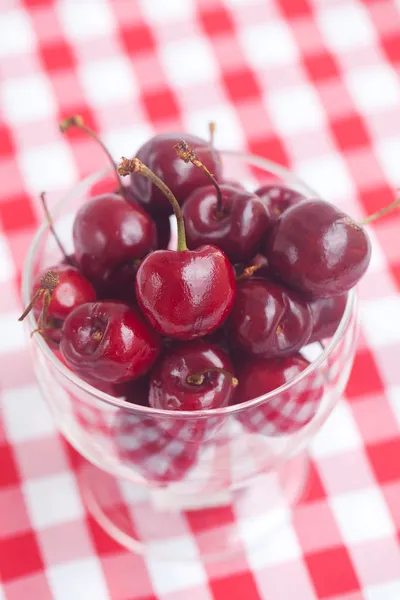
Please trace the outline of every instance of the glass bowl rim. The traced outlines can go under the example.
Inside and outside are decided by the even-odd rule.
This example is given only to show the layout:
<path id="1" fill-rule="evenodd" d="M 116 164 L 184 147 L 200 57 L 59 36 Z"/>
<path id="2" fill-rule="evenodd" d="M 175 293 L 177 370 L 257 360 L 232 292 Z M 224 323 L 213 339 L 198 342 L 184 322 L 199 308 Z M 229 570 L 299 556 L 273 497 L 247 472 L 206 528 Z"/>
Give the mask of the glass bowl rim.
<path id="1" fill-rule="evenodd" d="M 272 399 L 294 387 L 319 367 L 329 356 L 339 342 L 347 327 L 351 315 L 355 309 L 357 300 L 355 288 L 349 291 L 344 313 L 334 335 L 324 349 L 310 365 L 294 378 L 285 384 L 263 395 L 241 403 L 219 408 L 194 411 L 173 411 L 138 405 L 112 396 L 99 390 L 82 379 L 66 367 L 53 352 L 42 336 L 38 335 L 33 336 L 32 343 L 36 343 L 45 356 L 53 365 L 61 375 L 65 377 L 68 381 L 82 390 L 96 404 L 100 401 L 129 412 L 139 413 L 150 416 L 159 416 L 165 418 L 182 418 L 193 419 L 222 416 L 226 417 L 252 408 Z M 291 171 L 280 165 L 262 157 L 232 150 L 218 150 L 222 156 L 228 156 L 243 160 L 248 164 L 282 177 L 286 181 L 307 191 L 310 197 L 321 197 Z M 25 307 L 30 301 L 33 274 L 32 266 L 38 247 L 44 235 L 48 230 L 48 224 L 45 219 L 37 230 L 29 247 L 22 271 L 22 298 Z M 108 167 L 88 176 L 77 184 L 58 201 L 53 211 L 53 217 L 56 217 L 62 207 L 68 204 L 70 197 L 75 196 L 81 188 L 82 193 L 91 185 L 109 174 L 112 169 Z M 32 331 L 37 325 L 32 310 L 28 317 L 29 325 Z"/>

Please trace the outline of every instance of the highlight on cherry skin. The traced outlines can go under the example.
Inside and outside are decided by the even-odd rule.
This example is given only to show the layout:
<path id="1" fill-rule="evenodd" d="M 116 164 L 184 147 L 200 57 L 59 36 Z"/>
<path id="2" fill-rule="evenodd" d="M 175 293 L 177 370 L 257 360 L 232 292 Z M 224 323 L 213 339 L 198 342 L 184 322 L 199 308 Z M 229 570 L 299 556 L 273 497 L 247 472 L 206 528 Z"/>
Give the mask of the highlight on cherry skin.
<path id="1" fill-rule="evenodd" d="M 82 129 L 102 148 L 115 173 L 115 192 L 89 198 L 76 213 L 73 226 L 73 254 L 66 254 L 42 196 L 50 234 L 54 236 L 65 258 L 37 275 L 32 284 L 31 301 L 19 319 L 23 320 L 32 309 L 37 323 L 32 334 L 41 335 L 69 369 L 96 388 L 126 400 L 127 406 L 136 403 L 147 407 L 149 416 L 154 408 L 175 412 L 212 410 L 243 403 L 274 390 L 296 378 L 309 364 L 302 354 L 304 348 L 332 337 L 340 324 L 349 292 L 364 274 L 370 261 L 371 245 L 365 225 L 397 207 L 398 200 L 359 224 L 327 201 L 308 198 L 281 183 L 262 185 L 255 192 L 246 188 L 244 182 L 225 177 L 220 154 L 209 141 L 184 133 L 157 134 L 142 146 L 132 158 L 122 158 L 117 164 L 96 134 L 86 127 L 81 117 L 74 116 L 60 123 L 64 134 L 73 126 Z M 287 435 L 306 425 L 316 413 L 325 387 L 322 378 L 316 385 L 299 393 L 297 400 L 282 395 L 279 402 L 259 406 L 258 420 L 245 419 L 244 426 L 253 432 L 256 420 L 265 435 Z M 177 226 L 177 248 L 169 249 L 171 213 Z M 139 431 L 139 422 L 121 423 L 121 430 Z M 283 416 L 294 415 L 301 406 L 303 418 L 289 422 Z M 159 432 L 161 449 L 166 446 L 165 431 Z"/>

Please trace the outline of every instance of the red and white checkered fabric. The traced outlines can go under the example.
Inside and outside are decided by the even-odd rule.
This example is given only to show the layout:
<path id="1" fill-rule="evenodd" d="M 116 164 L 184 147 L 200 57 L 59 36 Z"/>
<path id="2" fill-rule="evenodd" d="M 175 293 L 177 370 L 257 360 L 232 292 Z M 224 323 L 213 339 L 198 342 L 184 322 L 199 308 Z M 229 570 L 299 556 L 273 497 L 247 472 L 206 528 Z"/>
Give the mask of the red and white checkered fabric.
<path id="1" fill-rule="evenodd" d="M 313 444 L 312 489 L 293 512 L 292 519 L 272 548 L 254 551 L 243 541 L 243 552 L 233 561 L 205 564 L 199 560 L 184 566 L 129 554 L 104 534 L 84 509 L 76 473 L 79 457 L 58 435 L 35 382 L 23 327 L 18 327 L 20 270 L 32 235 L 41 217 L 38 193 L 47 189 L 51 206 L 70 185 L 106 163 L 101 151 L 78 130 L 62 137 L 56 125 L 61 118 L 77 112 L 101 134 L 116 158 L 130 154 L 155 131 L 181 129 L 205 136 L 209 119 L 217 122 L 216 144 L 221 147 L 248 150 L 291 167 L 321 194 L 359 218 L 392 201 L 400 181 L 400 9 L 393 0 L 107 0 L 100 1 L 0 0 L 0 451 L 0 600 L 188 600 L 262 599 L 293 600 L 398 600 L 400 596 L 400 273 L 399 214 L 388 215 L 370 229 L 375 247 L 371 266 L 360 286 L 362 324 L 359 348 L 345 402 L 339 405 Z M 196 533 L 206 527 L 232 522 L 236 517 L 226 509 L 216 509 L 203 524 L 189 517 L 176 542 L 196 550 Z M 241 532 L 255 524 L 240 517 Z"/>

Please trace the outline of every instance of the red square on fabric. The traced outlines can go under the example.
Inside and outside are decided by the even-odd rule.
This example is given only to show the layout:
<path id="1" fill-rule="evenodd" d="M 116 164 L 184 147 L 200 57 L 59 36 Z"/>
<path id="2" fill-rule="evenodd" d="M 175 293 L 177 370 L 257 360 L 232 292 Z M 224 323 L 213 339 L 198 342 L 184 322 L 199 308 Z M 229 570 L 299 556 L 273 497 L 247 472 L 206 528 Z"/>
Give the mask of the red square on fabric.
<path id="1" fill-rule="evenodd" d="M 12 137 L 10 129 L 3 124 L 0 123 L 0 156 L 9 158 L 13 154 L 15 150 L 15 146 Z"/>
<path id="2" fill-rule="evenodd" d="M 16 197 L 15 195 L 12 199 L 0 203 L 0 217 L 3 227 L 6 231 L 12 231 L 18 229 L 25 229 L 36 225 L 37 219 L 33 207 L 32 202 L 26 195 Z"/>
<path id="3" fill-rule="evenodd" d="M 208 35 L 212 35 L 224 33 L 229 32 L 233 30 L 233 24 L 228 12 L 222 7 L 218 7 L 214 9 L 200 13 L 200 18 L 204 28 Z"/>
<path id="4" fill-rule="evenodd" d="M 288 164 L 288 158 L 285 150 L 283 144 L 279 138 L 274 137 L 272 138 L 265 139 L 260 139 L 252 141 L 250 140 L 249 146 L 250 152 L 256 155 L 267 158 L 272 161 L 285 166 Z"/>
<path id="5" fill-rule="evenodd" d="M 308 477 L 306 488 L 304 491 L 300 500 L 300 503 L 306 504 L 314 502 L 325 499 L 327 495 L 318 471 L 314 463 L 310 461 Z"/>
<path id="6" fill-rule="evenodd" d="M 203 509 L 201 512 L 197 511 L 187 511 L 186 518 L 192 529 L 196 533 L 203 531 L 228 525 L 235 522 L 235 516 L 230 506 L 223 506 L 207 509 Z"/>
<path id="7" fill-rule="evenodd" d="M 179 106 L 173 93 L 168 88 L 150 93 L 146 93 L 142 98 L 150 119 L 153 121 L 158 121 L 166 119 L 175 119 L 179 118 Z"/>
<path id="8" fill-rule="evenodd" d="M 294 18 L 306 16 L 311 13 L 311 8 L 308 0 L 279 0 L 279 7 L 286 17 L 290 18 Z"/>
<path id="9" fill-rule="evenodd" d="M 359 350 L 356 355 L 351 374 L 346 390 L 346 396 L 350 398 L 355 398 L 382 392 L 384 386 L 375 361 L 373 355 L 369 349 Z"/>
<path id="10" fill-rule="evenodd" d="M 361 146 L 369 145 L 369 137 L 361 117 L 352 114 L 351 116 L 345 117 L 339 120 L 332 122 L 331 128 L 340 147 L 344 150 L 355 148 Z"/>
<path id="11" fill-rule="evenodd" d="M 222 579 L 215 579 L 210 581 L 209 585 L 213 595 L 214 600 L 226 600 L 229 598 L 233 600 L 235 598 L 239 600 L 243 598 L 256 599 L 260 597 L 258 589 L 253 576 L 249 571 L 241 574 L 233 574 L 226 578 Z"/>
<path id="12" fill-rule="evenodd" d="M 338 547 L 312 554 L 305 554 L 305 561 L 308 567 L 315 588 L 319 598 L 325 598 L 349 592 L 359 590 L 359 583 L 347 550 L 345 547 Z"/>
<path id="13" fill-rule="evenodd" d="M 331 78 L 335 78 L 339 76 L 339 70 L 335 61 L 332 56 L 327 53 L 317 54 L 304 57 L 303 62 L 310 77 L 315 81 L 319 81 Z"/>
<path id="14" fill-rule="evenodd" d="M 400 438 L 398 439 L 392 440 L 374 445 L 368 445 L 366 448 L 367 454 L 376 477 L 379 483 L 387 483 L 400 479 Z"/>
<path id="15" fill-rule="evenodd" d="M 0 538 L 14 536 L 18 533 L 29 531 L 31 526 L 28 514 L 26 508 L 21 488 L 18 486 L 14 486 L 0 489 Z M 2 462 L 0 467 L 2 469 Z"/>
<path id="16" fill-rule="evenodd" d="M 43 570 L 43 565 L 35 537 L 34 532 L 24 534 L 10 538 L 0 539 L 0 555 L 1 559 L 0 566 L 0 577 L 3 582 L 11 580 L 33 572 Z"/>
<path id="17" fill-rule="evenodd" d="M 228 90 L 233 102 L 258 96 L 260 90 L 254 75 L 250 70 L 244 70 L 228 73 L 224 76 L 225 85 Z"/>
<path id="18" fill-rule="evenodd" d="M 45 67 L 49 71 L 66 70 L 74 68 L 75 60 L 72 50 L 69 44 L 62 41 L 56 43 L 47 45 L 47 44 L 40 47 L 40 54 Z"/>
<path id="19" fill-rule="evenodd" d="M 13 455 L 10 446 L 0 446 L 0 487 L 12 486 L 18 484 L 20 478 L 17 469 Z"/>
<path id="20" fill-rule="evenodd" d="M 135 24 L 128 28 L 121 27 L 120 36 L 125 49 L 130 54 L 135 53 L 145 53 L 154 51 L 155 45 L 155 41 L 153 35 L 149 26 L 143 23 L 139 24 Z"/>
<path id="21" fill-rule="evenodd" d="M 88 525 L 91 536 L 96 549 L 96 552 L 100 555 L 108 555 L 117 553 L 121 551 L 121 546 L 108 535 L 97 523 L 89 514 L 87 520 Z"/>
<path id="22" fill-rule="evenodd" d="M 388 185 L 383 185 L 367 190 L 360 189 L 359 196 L 365 209 L 366 215 L 372 214 L 397 199 L 397 194 L 396 190 Z M 392 211 L 384 215 L 382 215 L 379 220 L 379 226 L 386 220 L 395 218 L 396 211 Z"/>
<path id="23" fill-rule="evenodd" d="M 381 44 L 386 54 L 392 63 L 396 64 L 400 63 L 400 35 L 396 33 L 393 37 L 381 39 Z"/>

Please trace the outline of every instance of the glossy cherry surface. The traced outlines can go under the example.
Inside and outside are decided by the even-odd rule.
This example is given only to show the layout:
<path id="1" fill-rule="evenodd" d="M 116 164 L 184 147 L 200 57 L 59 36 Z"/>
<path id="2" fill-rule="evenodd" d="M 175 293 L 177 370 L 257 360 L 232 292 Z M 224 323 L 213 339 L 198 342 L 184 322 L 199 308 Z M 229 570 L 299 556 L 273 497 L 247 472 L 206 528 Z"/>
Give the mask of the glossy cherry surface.
<path id="1" fill-rule="evenodd" d="M 272 398 L 239 414 L 239 419 L 246 428 L 254 432 L 268 436 L 288 434 L 298 431 L 311 421 L 318 409 L 323 395 L 322 378 L 317 372 L 285 392 L 278 393 Z M 256 398 L 274 390 L 291 381 L 311 364 L 301 355 L 297 354 L 289 357 L 274 359 L 243 357 L 237 364 L 237 374 L 239 382 L 235 397 L 235 403 L 241 403 Z"/>
<path id="2" fill-rule="evenodd" d="M 276 272 L 279 278 L 289 286 L 311 297 L 329 297 L 346 292 L 356 284 L 365 272 L 370 261 L 371 247 L 369 239 L 363 228 L 342 212 L 329 203 L 319 200 L 315 200 L 297 204 L 284 212 L 274 225 L 270 235 L 266 239 L 265 252 L 271 269 Z"/>
<path id="3" fill-rule="evenodd" d="M 75 309 L 65 320 L 60 348 L 66 363 L 75 372 L 82 375 L 85 379 L 90 378 L 111 382 L 115 384 L 137 378 L 146 373 L 153 365 L 160 351 L 161 343 L 159 336 L 146 324 L 137 311 L 120 302 L 105 301 L 85 304 Z"/>
<path id="4" fill-rule="evenodd" d="M 312 321 L 311 312 L 307 302 L 291 292 L 272 282 L 264 279 L 254 277 L 246 280 L 238 281 L 236 299 L 228 323 L 229 331 L 231 339 L 236 346 L 252 355 L 270 358 L 294 354 L 308 341 L 312 330 Z"/>
<path id="5" fill-rule="evenodd" d="M 309 302 L 310 309 L 312 314 L 313 328 L 309 343 L 322 340 L 333 336 L 338 327 L 343 315 L 347 301 L 347 293 L 329 298 L 319 298 Z"/>
<path id="6" fill-rule="evenodd" d="M 208 371 L 208 369 L 224 369 L 233 376 L 233 367 L 228 354 L 218 347 L 200 340 L 176 345 L 168 350 L 160 359 L 153 370 L 151 378 L 149 400 L 150 406 L 155 408 L 178 411 L 182 410 L 193 411 L 225 407 L 232 401 L 235 389 L 232 383 L 232 379 L 229 375 L 216 371 Z M 191 376 L 198 375 L 204 372 L 203 376 L 198 378 L 196 383 L 191 382 Z"/>
<path id="7" fill-rule="evenodd" d="M 161 334 L 175 339 L 188 340 L 203 336 L 218 328 L 227 317 L 233 305 L 236 289 L 236 283 L 234 271 L 226 255 L 215 246 L 205 245 L 193 251 L 188 250 L 182 251 L 160 250 L 149 254 L 140 264 L 136 278 L 136 294 L 139 307 L 152 326 Z"/>
<path id="8" fill-rule="evenodd" d="M 220 213 L 217 209 L 217 191 L 213 185 L 198 188 L 188 197 L 182 209 L 185 222 L 186 236 L 188 247 L 194 249 L 203 244 L 212 244 L 220 247 L 233 263 L 250 260 L 256 253 L 261 239 L 268 227 L 270 222 L 269 214 L 259 197 L 233 185 L 222 184 L 220 188 L 222 197 L 222 207 Z"/>
<path id="9" fill-rule="evenodd" d="M 301 202 L 306 201 L 306 198 L 300 193 L 283 185 L 274 183 L 261 186 L 255 193 L 258 195 L 265 205 L 270 215 L 271 223 L 277 220 L 278 217 L 289 208 Z"/>
<path id="10" fill-rule="evenodd" d="M 73 227 L 73 235 L 76 259 L 83 273 L 94 282 L 101 282 L 107 275 L 108 270 L 126 261 L 141 258 L 157 247 L 155 224 L 149 216 L 140 208 L 126 201 L 119 194 L 105 194 L 96 197 L 85 203 L 76 215 Z"/>
<path id="11" fill-rule="evenodd" d="M 171 236 L 171 227 L 169 219 L 163 215 L 157 219 L 157 215 L 153 215 L 153 220 L 155 224 L 157 232 L 157 249 L 165 249 L 168 247 Z M 142 208 L 140 203 L 136 197 L 131 187 L 124 185 L 124 191 L 126 200 L 137 206 Z M 118 191 L 115 193 L 119 193 Z"/>
<path id="12" fill-rule="evenodd" d="M 201 171 L 191 164 L 184 164 L 174 151 L 174 146 L 183 139 L 192 147 L 201 161 L 218 179 L 221 174 L 221 162 L 219 154 L 208 142 L 196 136 L 180 133 L 163 133 L 153 137 L 138 150 L 136 156 L 154 172 L 170 189 L 181 205 L 193 190 L 207 183 L 207 179 Z M 132 173 L 131 178 L 131 186 L 133 194 L 149 213 L 158 216 L 162 214 L 172 214 L 171 206 L 160 190 L 137 173 Z"/>
<path id="13" fill-rule="evenodd" d="M 96 299 L 96 293 L 94 288 L 87 278 L 83 276 L 77 268 L 61 262 L 59 265 L 53 266 L 50 270 L 58 275 L 59 279 L 59 283 L 52 293 L 51 301 L 47 311 L 48 318 L 52 321 L 57 320 L 61 322 L 79 305 L 89 302 L 94 302 Z M 43 273 L 35 278 L 32 289 L 32 298 L 37 291 L 41 286 Z M 43 308 L 43 296 L 40 296 L 33 309 L 36 317 L 38 317 Z"/>

